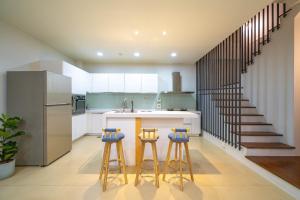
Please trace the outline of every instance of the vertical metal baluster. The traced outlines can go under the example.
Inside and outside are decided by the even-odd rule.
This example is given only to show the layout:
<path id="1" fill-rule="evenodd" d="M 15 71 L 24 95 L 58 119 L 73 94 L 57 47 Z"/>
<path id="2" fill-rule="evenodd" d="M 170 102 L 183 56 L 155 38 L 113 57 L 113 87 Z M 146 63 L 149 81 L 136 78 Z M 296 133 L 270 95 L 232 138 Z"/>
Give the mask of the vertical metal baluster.
<path id="1" fill-rule="evenodd" d="M 258 53 L 257 51 L 258 55 L 261 54 L 260 45 L 261 47 L 261 26 L 260 28 L 261 22 L 260 24 L 261 20 L 261 12 L 259 12 L 258 15 Z"/>
<path id="2" fill-rule="evenodd" d="M 230 46 L 230 90 L 229 88 L 230 96 L 230 102 L 229 100 L 231 113 L 230 118 L 230 141 L 232 146 L 233 144 L 233 127 L 234 125 L 232 124 L 233 120 L 233 111 L 234 113 L 233 100 L 232 102 L 233 97 L 232 88 L 234 87 L 233 80 L 233 46 L 234 48 L 233 43 L 233 34 L 231 35 Z"/>
<path id="3" fill-rule="evenodd" d="M 247 44 L 247 48 L 248 52 L 246 53 L 248 53 L 247 60 L 247 65 L 250 65 L 250 54 L 251 50 L 250 43 L 250 23 L 248 20 L 247 30 L 248 28 L 248 34 L 247 41 L 248 39 Z"/>
<path id="4" fill-rule="evenodd" d="M 253 18 L 251 18 L 251 24 L 250 29 L 251 27 L 251 34 L 250 32 L 251 36 L 251 41 L 250 39 L 251 43 L 250 41 L 251 47 L 251 52 L 250 50 L 251 59 L 250 63 L 253 64 L 254 60 L 253 55 L 254 57 L 254 27 Z"/>
<path id="5" fill-rule="evenodd" d="M 266 29 L 267 33 L 267 43 L 271 42 L 270 41 L 270 32 L 269 34 L 270 29 L 270 25 L 268 24 L 270 24 L 269 19 L 270 21 L 270 15 L 269 17 L 270 13 L 269 11 L 270 9 L 268 4 L 267 9 L 267 31 Z"/>
<path id="6" fill-rule="evenodd" d="M 213 57 L 214 58 L 213 61 L 214 65 L 213 63 L 214 68 L 213 66 L 214 70 L 213 75 L 214 89 L 216 92 L 216 79 L 217 81 L 216 76 L 216 48 L 214 48 L 213 53 L 214 54 Z M 215 134 L 218 138 L 217 124 L 216 115 L 216 105 L 215 101 L 212 101 L 213 105 L 214 125 Z M 214 95 L 215 98 L 218 95 Z"/>
<path id="7" fill-rule="evenodd" d="M 227 87 L 229 82 L 228 79 L 229 65 L 228 61 L 228 57 L 229 53 L 228 48 L 229 45 L 228 38 L 226 38 L 226 87 Z M 228 121 L 229 115 L 227 114 L 231 114 L 227 111 L 229 111 L 228 108 L 228 97 L 227 93 L 225 93 L 226 97 L 226 108 L 225 106 L 226 112 L 226 120 L 225 122 L 227 123 Z M 226 137 L 227 135 L 226 140 L 228 144 L 229 142 L 229 129 L 228 125 L 226 124 Z M 222 91 L 225 92 L 225 89 Z"/>
<path id="8" fill-rule="evenodd" d="M 205 86 L 205 103 L 206 101 L 205 105 L 206 104 L 205 108 L 206 118 L 206 128 L 209 133 L 208 120 L 208 93 L 207 95 L 208 89 L 208 66 L 207 68 L 208 64 L 208 58 L 206 54 L 205 59 L 205 83 L 206 81 Z"/>
<path id="9" fill-rule="evenodd" d="M 275 14 L 274 16 L 274 3 L 272 3 L 271 6 L 271 15 L 272 19 L 271 20 L 272 32 L 276 31 L 275 30 L 274 21 Z"/>
<path id="10" fill-rule="evenodd" d="M 200 111 L 199 110 L 199 104 L 198 100 L 199 100 L 198 96 L 199 92 L 198 93 L 199 89 L 199 85 L 198 80 L 199 80 L 198 73 L 198 60 L 196 63 L 196 110 Z"/>
<path id="11" fill-rule="evenodd" d="M 239 99 L 238 97 L 239 101 L 238 99 L 239 105 L 239 110 L 238 117 L 239 115 L 238 124 L 238 132 L 239 140 L 238 138 L 239 142 L 239 151 L 241 148 L 241 67 L 238 67 L 239 73 L 239 80 L 238 89 L 239 87 L 238 91 Z M 243 49 L 244 49 L 244 48 L 240 42 L 240 48 Z"/>
<path id="12" fill-rule="evenodd" d="M 245 49 L 244 47 L 243 56 L 244 54 L 244 59 L 242 64 L 242 68 L 241 68 L 243 72 L 246 72 L 247 64 L 246 57 L 247 53 L 246 48 Z M 246 47 L 246 37 L 247 39 L 246 35 L 247 31 L 246 33 L 246 24 L 244 24 L 244 26 L 242 28 L 243 32 L 241 33 L 245 36 L 242 41 L 243 45 Z"/>
<path id="13" fill-rule="evenodd" d="M 257 32 L 256 24 L 257 26 L 256 20 L 257 18 L 255 14 L 253 24 L 252 23 L 253 28 L 253 33 L 254 47 L 254 56 L 258 55 L 257 54 L 257 44 L 256 41 L 257 43 L 256 37 L 257 35 L 256 30 Z"/>
<path id="14" fill-rule="evenodd" d="M 234 120 L 235 126 L 234 131 L 235 135 L 233 136 L 235 136 L 234 143 L 236 149 L 237 147 L 237 92 L 238 82 L 237 78 L 238 72 L 237 70 L 238 66 L 238 32 L 239 34 L 238 29 L 235 34 L 236 38 L 235 36 L 235 81 L 236 85 L 234 93 L 234 97 L 235 103 L 234 102 L 235 110 L 235 116 Z M 239 30 L 241 30 L 240 28 Z"/>
<path id="15" fill-rule="evenodd" d="M 213 85 L 213 80 L 214 82 L 213 77 L 214 72 L 213 61 L 213 49 L 210 53 L 210 61 L 211 59 L 210 65 L 211 73 L 210 71 L 210 76 L 211 82 L 210 80 L 211 86 L 211 90 L 214 94 Z M 211 95 L 210 98 L 211 114 L 211 123 L 213 135 L 215 136 L 214 127 L 213 110 L 213 106 L 212 97 L 215 95 Z"/>
<path id="16" fill-rule="evenodd" d="M 220 51 L 219 53 L 220 47 L 220 43 L 217 47 L 217 83 L 218 91 L 220 91 L 220 53 L 219 55 Z M 218 118 L 218 128 L 219 136 L 220 140 L 222 138 L 221 135 L 220 116 L 219 108 L 217 108 Z M 217 97 L 218 99 L 218 106 L 220 106 L 220 92 L 219 92 Z"/>
<path id="17" fill-rule="evenodd" d="M 280 4 L 278 3 L 276 3 L 277 7 L 277 11 L 276 15 L 277 13 L 276 18 L 276 22 L 277 20 L 276 24 L 277 22 L 277 29 L 281 28 L 280 27 L 280 21 L 279 8 Z"/>
<path id="18" fill-rule="evenodd" d="M 262 14 L 263 12 L 262 17 L 263 17 L 262 20 L 262 31 L 263 41 L 263 45 L 265 45 L 265 9 L 263 9 L 263 10 Z"/>
<path id="19" fill-rule="evenodd" d="M 221 44 L 221 60 L 220 58 L 221 66 L 220 64 L 221 68 L 221 88 L 225 87 L 224 86 L 224 39 Z M 225 115 L 222 107 L 224 106 L 224 96 L 221 92 L 222 92 L 222 89 L 220 89 L 221 98 L 222 98 L 220 108 L 219 107 L 221 114 L 222 112 L 222 116 L 221 120 L 222 128 L 221 126 L 222 130 L 221 130 L 222 132 L 222 141 L 226 140 L 225 139 L 224 126 L 224 119 Z"/>
<path id="20" fill-rule="evenodd" d="M 286 3 L 283 3 L 283 17 L 286 17 L 287 16 L 286 11 Z"/>

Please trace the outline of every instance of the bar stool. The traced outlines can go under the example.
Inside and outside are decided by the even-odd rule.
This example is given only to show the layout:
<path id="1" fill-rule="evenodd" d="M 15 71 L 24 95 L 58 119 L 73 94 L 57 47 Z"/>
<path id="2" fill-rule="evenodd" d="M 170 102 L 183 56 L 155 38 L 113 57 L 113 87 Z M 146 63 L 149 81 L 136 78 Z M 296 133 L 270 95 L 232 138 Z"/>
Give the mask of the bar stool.
<path id="1" fill-rule="evenodd" d="M 192 169 L 192 166 L 190 158 L 189 150 L 188 146 L 189 138 L 188 134 L 189 130 L 188 128 L 172 128 L 172 133 L 169 134 L 168 137 L 170 139 L 169 144 L 167 155 L 164 165 L 163 181 L 164 180 L 165 182 L 165 178 L 167 171 L 167 170 L 170 165 L 170 156 L 172 148 L 173 143 L 175 143 L 175 160 L 173 160 L 177 166 L 176 168 L 177 172 L 179 169 L 180 177 L 180 188 L 183 192 L 183 175 L 182 177 L 183 164 L 185 164 L 185 161 L 183 161 L 182 150 L 182 145 L 183 143 L 185 149 L 187 162 L 189 169 L 191 180 L 194 181 Z M 177 157 L 179 152 L 179 158 Z M 179 161 L 179 165 L 178 167 L 178 163 Z"/>
<path id="2" fill-rule="evenodd" d="M 155 180 L 155 186 L 158 187 L 159 187 L 159 165 L 157 153 L 156 143 L 159 137 L 156 128 L 142 128 L 141 131 L 141 135 L 140 133 L 139 138 L 142 144 L 141 150 L 141 154 L 138 162 L 137 165 L 136 172 L 135 185 L 136 187 L 139 181 L 139 176 L 141 175 L 142 167 L 144 159 L 144 155 L 145 147 L 146 143 L 150 143 L 152 148 L 153 160 L 154 164 Z"/>
<path id="3" fill-rule="evenodd" d="M 109 163 L 115 161 L 117 161 L 120 172 L 120 173 L 123 171 L 125 182 L 126 185 L 128 182 L 127 178 L 126 167 L 123 149 L 122 143 L 122 139 L 126 136 L 122 133 L 120 133 L 120 129 L 112 128 L 104 128 L 106 129 L 102 129 L 103 134 L 102 136 L 102 140 L 105 144 L 103 153 L 103 157 L 101 166 L 99 179 L 102 180 L 102 177 L 104 173 L 103 184 L 103 191 L 106 191 L 107 185 L 107 179 L 109 171 Z M 114 142 L 116 144 L 117 152 L 117 160 L 111 160 L 110 161 L 111 146 Z"/>

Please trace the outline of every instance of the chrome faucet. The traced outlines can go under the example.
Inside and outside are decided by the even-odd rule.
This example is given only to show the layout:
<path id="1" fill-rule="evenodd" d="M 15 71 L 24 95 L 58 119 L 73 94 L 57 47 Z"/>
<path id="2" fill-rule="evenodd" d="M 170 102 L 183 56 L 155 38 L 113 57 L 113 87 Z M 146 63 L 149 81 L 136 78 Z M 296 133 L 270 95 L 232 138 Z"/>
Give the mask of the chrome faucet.
<path id="1" fill-rule="evenodd" d="M 122 102 L 122 108 L 124 113 L 125 111 L 125 109 L 128 108 L 127 101 L 127 100 L 125 97 Z"/>
<path id="2" fill-rule="evenodd" d="M 133 100 L 131 100 L 131 111 L 133 114 L 134 110 L 133 106 L 134 106 Z"/>

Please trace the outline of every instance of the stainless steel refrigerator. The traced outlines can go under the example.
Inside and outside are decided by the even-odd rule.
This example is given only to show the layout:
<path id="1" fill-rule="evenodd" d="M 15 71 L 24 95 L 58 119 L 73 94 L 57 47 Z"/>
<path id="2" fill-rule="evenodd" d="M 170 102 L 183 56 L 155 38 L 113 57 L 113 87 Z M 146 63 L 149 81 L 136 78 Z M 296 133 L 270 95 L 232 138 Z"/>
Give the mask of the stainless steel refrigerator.
<path id="1" fill-rule="evenodd" d="M 72 96 L 71 91 L 71 78 L 61 75 L 45 71 L 12 71 L 7 73 L 7 113 L 12 116 L 21 116 L 24 120 L 21 128 L 29 133 L 19 138 L 19 151 L 16 158 L 17 165 L 34 165 L 45 166 L 49 164 L 70 151 L 72 146 L 72 113 L 71 100 Z"/>

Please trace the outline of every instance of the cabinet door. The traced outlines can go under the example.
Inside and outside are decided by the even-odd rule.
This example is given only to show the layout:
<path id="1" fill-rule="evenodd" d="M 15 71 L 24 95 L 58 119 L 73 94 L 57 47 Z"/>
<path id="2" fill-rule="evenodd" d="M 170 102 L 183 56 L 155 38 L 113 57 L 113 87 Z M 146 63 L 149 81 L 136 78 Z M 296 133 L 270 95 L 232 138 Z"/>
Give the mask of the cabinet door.
<path id="1" fill-rule="evenodd" d="M 158 75 L 156 74 L 142 74 L 142 92 L 145 93 L 157 93 L 158 89 Z"/>
<path id="2" fill-rule="evenodd" d="M 86 83 L 87 75 L 88 73 L 83 70 L 72 65 L 68 63 L 64 62 L 63 65 L 63 75 L 67 76 L 72 78 L 72 93 L 75 94 L 80 94 L 85 95 L 86 93 L 87 88 Z"/>
<path id="3" fill-rule="evenodd" d="M 91 80 L 92 78 L 92 84 L 91 88 L 92 92 L 108 92 L 108 74 L 102 73 L 97 73 L 90 75 L 92 76 Z"/>
<path id="4" fill-rule="evenodd" d="M 87 132 L 87 115 L 85 114 L 80 115 L 72 116 L 72 140 L 78 139 L 80 137 L 86 134 Z"/>
<path id="5" fill-rule="evenodd" d="M 108 87 L 109 85 L 108 91 L 111 92 L 124 92 L 124 74 L 122 73 L 112 73 L 114 74 L 109 74 L 108 77 Z"/>
<path id="6" fill-rule="evenodd" d="M 102 122 L 103 114 L 91 113 L 91 133 L 95 134 L 99 134 L 100 135 L 102 131 L 103 125 L 102 126 L 103 120 Z"/>
<path id="7" fill-rule="evenodd" d="M 140 74 L 125 74 L 125 92 L 130 93 L 138 93 L 142 91 L 141 88 L 142 90 L 142 85 L 141 81 L 142 79 L 142 75 Z"/>

